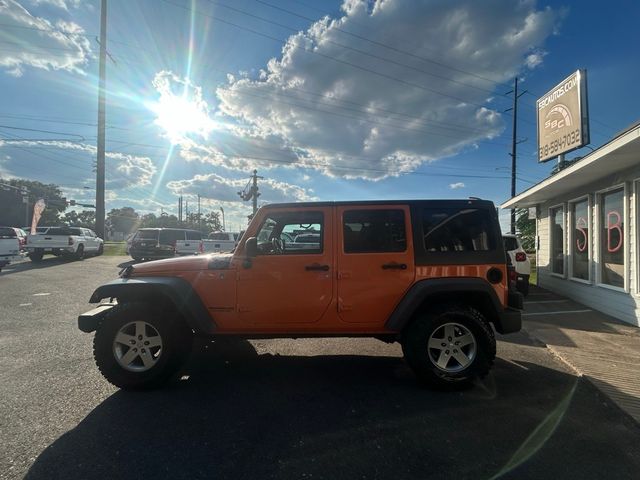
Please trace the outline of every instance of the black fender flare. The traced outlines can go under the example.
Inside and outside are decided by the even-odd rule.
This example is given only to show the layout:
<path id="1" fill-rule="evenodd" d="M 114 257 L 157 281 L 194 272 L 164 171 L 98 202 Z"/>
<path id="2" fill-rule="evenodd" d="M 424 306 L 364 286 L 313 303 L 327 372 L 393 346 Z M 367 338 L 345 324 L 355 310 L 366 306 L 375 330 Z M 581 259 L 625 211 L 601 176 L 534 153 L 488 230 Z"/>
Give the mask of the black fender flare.
<path id="1" fill-rule="evenodd" d="M 90 303 L 97 303 L 106 298 L 116 298 L 120 301 L 135 301 L 160 295 L 169 300 L 184 317 L 189 326 L 197 333 L 211 334 L 215 332 L 216 328 L 215 322 L 202 302 L 199 296 L 188 282 L 178 277 L 142 277 L 138 278 L 122 278 L 114 280 L 99 287 L 95 290 L 90 299 Z"/>
<path id="2" fill-rule="evenodd" d="M 421 280 L 415 283 L 407 292 L 404 297 L 396 307 L 386 322 L 385 327 L 389 330 L 401 332 L 428 298 L 444 295 L 449 295 L 457 297 L 463 301 L 463 295 L 472 293 L 474 297 L 482 299 L 484 307 L 482 312 L 489 321 L 494 324 L 497 331 L 501 333 L 520 330 L 519 326 L 505 326 L 503 320 L 505 310 L 492 285 L 484 279 L 469 277 L 460 278 L 441 278 Z"/>

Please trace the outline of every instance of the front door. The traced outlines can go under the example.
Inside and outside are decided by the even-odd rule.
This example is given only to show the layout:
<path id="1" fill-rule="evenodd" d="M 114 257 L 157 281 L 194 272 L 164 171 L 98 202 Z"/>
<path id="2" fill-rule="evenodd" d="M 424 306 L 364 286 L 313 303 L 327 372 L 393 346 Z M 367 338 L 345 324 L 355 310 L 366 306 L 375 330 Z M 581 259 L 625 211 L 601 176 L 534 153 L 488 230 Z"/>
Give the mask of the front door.
<path id="1" fill-rule="evenodd" d="M 333 209 L 329 207 L 321 207 L 311 210 L 294 210 L 276 209 L 266 215 L 256 235 L 258 243 L 258 255 L 250 260 L 250 265 L 239 266 L 238 287 L 238 309 L 240 324 L 244 326 L 264 326 L 266 330 L 278 330 L 278 326 L 315 323 L 321 319 L 332 300 L 333 280 L 334 275 L 332 221 Z"/>
<path id="2" fill-rule="evenodd" d="M 411 225 L 410 208 L 406 205 L 391 205 L 389 206 L 365 206 L 339 207 L 336 212 L 339 229 L 338 266 L 338 310 L 340 318 L 345 322 L 356 323 L 382 328 L 397 304 L 414 281 L 415 271 Z"/>

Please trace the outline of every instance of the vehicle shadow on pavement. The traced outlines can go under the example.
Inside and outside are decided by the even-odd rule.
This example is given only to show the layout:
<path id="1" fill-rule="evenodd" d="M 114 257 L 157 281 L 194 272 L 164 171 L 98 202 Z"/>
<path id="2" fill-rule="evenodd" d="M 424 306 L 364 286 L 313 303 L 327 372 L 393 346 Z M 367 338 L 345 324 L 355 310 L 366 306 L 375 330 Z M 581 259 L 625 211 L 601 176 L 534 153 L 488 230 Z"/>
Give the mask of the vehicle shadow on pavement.
<path id="1" fill-rule="evenodd" d="M 98 406 L 73 429 L 59 438 L 37 457 L 26 479 L 149 478 L 218 478 L 241 479 L 285 478 L 490 478 L 504 468 L 517 451 L 526 450 L 534 457 L 502 478 L 543 478 L 553 471 L 577 478 L 631 478 L 640 466 L 638 447 L 632 445 L 638 434 L 635 425 L 620 424 L 618 408 L 603 409 L 600 395 L 586 382 L 564 372 L 525 362 L 516 365 L 498 358 L 492 376 L 473 388 L 462 392 L 436 392 L 420 386 L 401 358 L 351 355 L 287 356 L 259 354 L 246 342 L 224 355 L 207 348 L 200 348 L 185 368 L 186 378 L 158 391 L 134 393 L 118 391 Z M 556 414 L 560 426 L 545 436 L 538 432 Z M 595 452 L 606 452 L 607 463 L 591 462 Z M 535 430 L 534 444 L 526 443 Z"/>
<path id="2" fill-rule="evenodd" d="M 33 262 L 28 260 L 17 263 L 10 264 L 2 268 L 1 276 L 7 275 L 20 272 L 32 270 L 43 269 L 61 265 L 77 261 L 75 258 L 60 256 L 59 257 L 53 256 L 43 258 L 40 262 Z"/>

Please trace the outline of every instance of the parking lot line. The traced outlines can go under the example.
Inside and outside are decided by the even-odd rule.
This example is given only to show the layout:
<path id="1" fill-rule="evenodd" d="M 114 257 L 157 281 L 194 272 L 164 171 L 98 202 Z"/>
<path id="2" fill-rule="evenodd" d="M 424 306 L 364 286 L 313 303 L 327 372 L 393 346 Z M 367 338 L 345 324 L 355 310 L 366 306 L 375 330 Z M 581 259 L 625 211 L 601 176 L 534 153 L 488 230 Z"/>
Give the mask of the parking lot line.
<path id="1" fill-rule="evenodd" d="M 32 295 L 34 296 L 47 296 L 51 294 L 52 293 L 44 292 L 42 293 L 38 293 Z"/>
<path id="2" fill-rule="evenodd" d="M 591 309 L 582 309 L 580 310 L 567 310 L 561 311 L 541 312 L 527 313 L 523 313 L 522 316 L 535 316 L 552 315 L 561 314 L 582 313 L 594 311 Z"/>
<path id="3" fill-rule="evenodd" d="M 18 305 L 21 307 L 34 305 L 33 304 L 33 303 L 23 303 Z"/>

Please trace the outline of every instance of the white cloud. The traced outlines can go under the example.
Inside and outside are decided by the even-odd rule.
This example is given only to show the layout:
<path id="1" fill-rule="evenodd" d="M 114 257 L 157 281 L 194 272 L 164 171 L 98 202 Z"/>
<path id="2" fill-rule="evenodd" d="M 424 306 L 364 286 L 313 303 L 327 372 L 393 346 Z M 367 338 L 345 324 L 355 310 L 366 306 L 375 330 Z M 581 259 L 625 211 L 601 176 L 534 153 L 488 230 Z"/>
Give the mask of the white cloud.
<path id="1" fill-rule="evenodd" d="M 147 157 L 132 155 L 119 152 L 110 151 L 105 153 L 106 161 L 106 187 L 109 189 L 122 189 L 132 187 L 149 185 L 157 170 L 151 159 Z M 72 150 L 85 152 L 88 154 L 86 159 L 95 158 L 96 152 L 96 147 L 88 144 L 63 141 L 44 141 L 22 140 L 12 141 L 0 140 L 0 148 L 14 145 L 22 147 L 32 147 L 43 146 L 65 150 Z"/>
<path id="2" fill-rule="evenodd" d="M 30 2 L 36 5 L 43 4 L 49 4 L 68 11 L 71 8 L 79 8 L 83 0 L 30 0 Z"/>
<path id="3" fill-rule="evenodd" d="M 238 192 L 243 190 L 247 184 L 247 179 L 229 179 L 213 173 L 206 175 L 196 175 L 190 179 L 177 180 L 168 182 L 166 186 L 172 192 L 177 195 L 196 195 L 213 200 L 223 202 L 240 202 Z M 307 190 L 299 186 L 270 179 L 265 179 L 259 181 L 260 203 L 273 203 L 291 201 L 303 201 L 314 200 Z"/>
<path id="4" fill-rule="evenodd" d="M 425 0 L 421 2 L 350 0 L 343 4 L 344 16 L 338 19 L 324 18 L 311 25 L 307 31 L 291 36 L 283 48 L 281 58 L 270 60 L 257 79 L 230 75 L 226 86 L 218 88 L 219 112 L 224 116 L 233 118 L 256 138 L 280 139 L 285 155 L 296 155 L 300 164 L 335 176 L 377 179 L 414 170 L 423 163 L 455 154 L 481 140 L 494 138 L 503 131 L 503 122 L 499 113 L 486 107 L 492 84 L 459 71 L 463 70 L 501 82 L 508 81 L 534 59 L 528 59 L 552 32 L 558 16 L 551 9 L 537 10 L 533 0 L 524 0 L 515 4 L 510 0 L 447 2 Z M 452 66 L 458 70 L 451 70 L 347 35 L 340 31 L 361 32 L 374 41 Z M 338 45 L 343 45 L 414 67 L 411 69 L 358 53 Z M 414 69 L 428 71 L 436 76 L 430 76 Z M 359 65 L 361 70 L 346 64 Z M 402 80 L 397 82 L 384 76 Z"/>
<path id="5" fill-rule="evenodd" d="M 542 64 L 544 56 L 546 56 L 547 52 L 539 50 L 535 52 L 530 54 L 526 58 L 526 67 L 532 70 Z"/>
<path id="6" fill-rule="evenodd" d="M 462 182 L 455 182 L 457 183 L 453 183 L 449 184 L 450 189 L 454 189 L 452 190 L 458 189 L 465 188 L 465 184 Z"/>
<path id="7" fill-rule="evenodd" d="M 18 77 L 22 76 L 26 66 L 48 70 L 65 70 L 81 74 L 85 73 L 83 69 L 92 54 L 89 40 L 83 35 L 84 31 L 77 23 L 60 20 L 54 23 L 42 17 L 33 16 L 28 10 L 14 0 L 0 0 L 0 23 L 4 24 L 0 32 L 0 38 L 3 42 L 3 47 L 0 51 L 0 66 L 10 75 Z M 66 2 L 71 5 L 76 2 Z M 55 3 L 65 3 L 61 1 Z"/>

